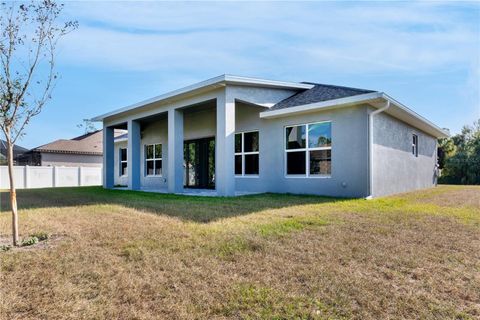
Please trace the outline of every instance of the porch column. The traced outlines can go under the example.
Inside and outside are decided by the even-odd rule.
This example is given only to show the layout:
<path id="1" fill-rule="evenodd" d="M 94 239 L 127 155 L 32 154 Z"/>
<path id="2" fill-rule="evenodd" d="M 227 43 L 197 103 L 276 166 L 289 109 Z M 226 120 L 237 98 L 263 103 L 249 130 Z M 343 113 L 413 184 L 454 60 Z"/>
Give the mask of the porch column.
<path id="1" fill-rule="evenodd" d="M 104 125 L 103 130 L 103 187 L 107 189 L 114 187 L 114 127 L 109 127 Z"/>
<path id="2" fill-rule="evenodd" d="M 179 193 L 183 192 L 183 169 L 184 155 L 183 146 L 184 140 L 183 136 L 184 132 L 183 123 L 183 110 L 171 109 L 168 112 L 168 146 L 167 150 L 168 162 L 168 177 L 167 184 L 169 193 Z"/>
<path id="3" fill-rule="evenodd" d="M 128 136 L 127 159 L 128 187 L 129 190 L 140 190 L 140 164 L 141 142 L 140 123 L 137 121 L 129 120 L 127 125 L 128 127 Z"/>
<path id="4" fill-rule="evenodd" d="M 216 104 L 216 159 L 215 164 L 216 168 L 215 179 L 216 189 L 219 196 L 235 196 L 234 156 L 234 145 L 235 123 L 235 102 L 233 98 L 229 96 L 227 90 L 224 96 L 217 97 Z"/>

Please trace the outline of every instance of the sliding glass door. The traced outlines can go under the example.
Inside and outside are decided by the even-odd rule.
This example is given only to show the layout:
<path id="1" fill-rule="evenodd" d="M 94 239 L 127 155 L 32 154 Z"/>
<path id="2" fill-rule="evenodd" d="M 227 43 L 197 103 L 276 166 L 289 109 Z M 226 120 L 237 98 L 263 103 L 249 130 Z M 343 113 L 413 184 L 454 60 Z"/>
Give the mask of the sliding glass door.
<path id="1" fill-rule="evenodd" d="M 213 138 L 207 138 L 185 141 L 184 146 L 184 186 L 187 188 L 204 188 L 215 189 L 215 139 Z"/>

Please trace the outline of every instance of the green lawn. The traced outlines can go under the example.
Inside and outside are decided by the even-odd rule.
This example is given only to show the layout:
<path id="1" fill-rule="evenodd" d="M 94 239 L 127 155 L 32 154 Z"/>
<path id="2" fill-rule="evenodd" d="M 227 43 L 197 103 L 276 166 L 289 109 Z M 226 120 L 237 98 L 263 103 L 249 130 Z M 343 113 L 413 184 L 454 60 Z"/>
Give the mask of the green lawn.
<path id="1" fill-rule="evenodd" d="M 52 235 L 47 242 L 28 249 L 16 249 L 0 253 L 0 318 L 5 319 L 214 319 L 232 318 L 247 319 L 390 319 L 407 318 L 436 319 L 475 319 L 480 317 L 480 187 L 442 186 L 434 189 L 369 201 L 319 197 L 269 194 L 231 198 L 192 197 L 125 191 L 104 190 L 96 187 L 20 190 L 18 194 L 20 206 L 20 230 L 23 237 L 35 232 L 46 232 Z M 5 241 L 10 231 L 10 216 L 7 205 L 8 193 L 1 192 L 0 235 Z"/>

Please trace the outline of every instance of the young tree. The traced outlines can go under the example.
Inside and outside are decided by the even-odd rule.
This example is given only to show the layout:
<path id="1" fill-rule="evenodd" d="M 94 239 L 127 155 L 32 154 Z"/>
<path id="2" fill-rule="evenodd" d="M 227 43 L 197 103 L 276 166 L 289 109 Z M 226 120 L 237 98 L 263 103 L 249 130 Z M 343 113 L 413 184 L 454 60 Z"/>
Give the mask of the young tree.
<path id="1" fill-rule="evenodd" d="M 13 245 L 19 245 L 18 221 L 17 206 L 13 167 L 13 147 L 16 141 L 24 134 L 24 130 L 34 116 L 38 115 L 49 99 L 57 78 L 57 74 L 55 70 L 55 54 L 58 40 L 66 34 L 78 26 L 77 21 L 69 21 L 65 23 L 58 21 L 64 4 L 58 4 L 51 0 L 43 0 L 26 3 L 8 2 L 1 3 L 0 25 L 0 129 L 4 134 L 7 145 L 7 158 L 10 187 L 10 197 L 12 216 Z"/>
<path id="2" fill-rule="evenodd" d="M 83 128 L 85 134 L 91 133 L 97 131 L 97 129 L 94 122 L 92 120 L 88 119 L 83 119 L 83 123 L 77 125 L 77 127 L 81 129 Z"/>

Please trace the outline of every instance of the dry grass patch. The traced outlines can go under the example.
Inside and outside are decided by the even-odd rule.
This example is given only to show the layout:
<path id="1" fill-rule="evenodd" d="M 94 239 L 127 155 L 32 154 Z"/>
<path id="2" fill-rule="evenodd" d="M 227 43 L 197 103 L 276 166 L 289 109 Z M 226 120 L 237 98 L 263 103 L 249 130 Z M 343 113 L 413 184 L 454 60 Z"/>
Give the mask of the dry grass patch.
<path id="1" fill-rule="evenodd" d="M 446 207 L 459 207 L 476 209 L 480 208 L 480 186 L 475 186 L 442 185 L 440 187 L 419 192 L 406 193 L 400 196 L 404 198 L 415 202 L 432 204 L 437 206 Z"/>
<path id="2" fill-rule="evenodd" d="M 252 319 L 380 319 L 416 318 L 429 319 L 474 319 L 480 317 L 480 207 L 436 200 L 453 195 L 468 198 L 474 189 L 468 188 L 460 195 L 462 188 L 442 187 L 436 189 L 371 201 L 266 194 L 232 199 L 187 197 L 104 190 L 95 188 L 19 191 L 21 230 L 25 234 L 41 231 L 68 235 L 49 249 L 0 253 L 0 319 L 147 319 L 170 318 L 182 319 L 227 318 Z M 0 217 L 0 235 L 8 235 L 10 218 L 6 207 Z"/>

